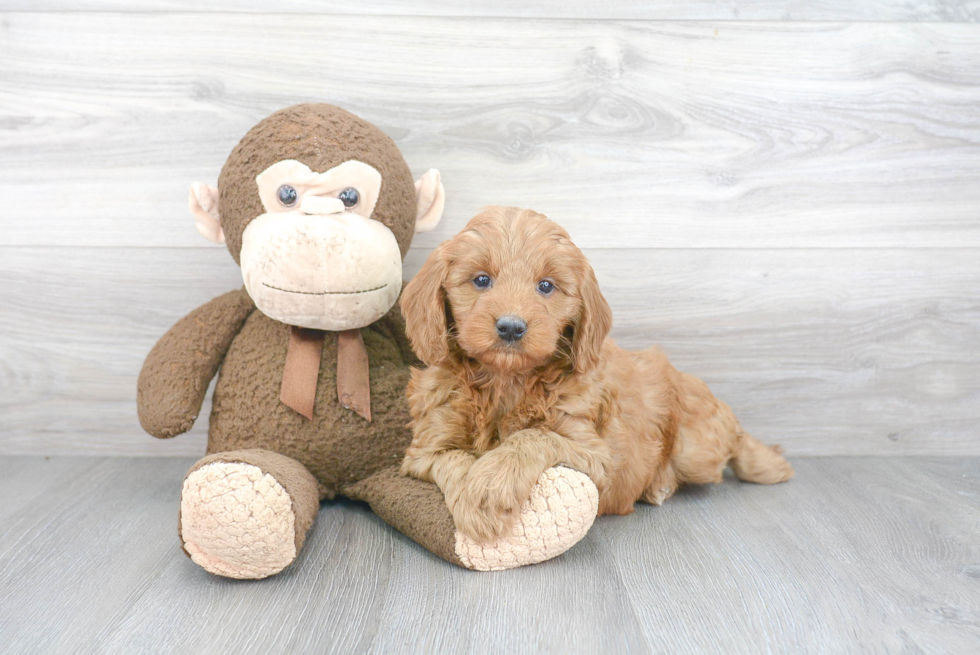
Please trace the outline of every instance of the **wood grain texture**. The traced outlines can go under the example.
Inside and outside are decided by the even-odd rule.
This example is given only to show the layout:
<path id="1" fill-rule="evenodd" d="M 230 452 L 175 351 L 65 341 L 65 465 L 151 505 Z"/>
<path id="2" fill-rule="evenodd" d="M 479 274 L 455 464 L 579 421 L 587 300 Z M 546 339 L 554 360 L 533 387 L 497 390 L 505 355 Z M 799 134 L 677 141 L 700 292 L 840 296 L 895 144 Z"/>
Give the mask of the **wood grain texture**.
<path id="1" fill-rule="evenodd" d="M 766 0 L 749 3 L 708 0 L 670 0 L 654 2 L 647 0 L 619 0 L 615 2 L 597 2 L 593 0 L 484 0 L 461 2 L 426 0 L 360 0 L 356 2 L 324 2 L 320 0 L 281 0 L 274 5 L 277 13 L 316 14 L 539 18 L 691 20 L 870 21 L 975 22 L 980 20 L 980 4 L 974 0 L 935 0 L 927 2 L 910 0 L 864 0 L 857 2 L 842 0 Z M 205 3 L 188 0 L 142 0 L 138 5 L 124 0 L 6 0 L 6 10 L 43 11 L 110 11 L 269 12 L 270 4 L 257 0 L 211 0 Z"/>
<path id="2" fill-rule="evenodd" d="M 179 551 L 175 530 L 180 484 L 193 459 L 14 458 L 0 458 L 0 589 L 0 634 L 9 653 L 275 652 L 606 653 L 616 652 L 845 653 L 975 653 L 980 646 L 980 551 L 977 522 L 980 511 L 980 462 L 975 458 L 797 458 L 797 477 L 786 485 L 763 487 L 727 480 L 719 486 L 686 488 L 661 507 L 640 506 L 631 517 L 601 517 L 583 541 L 563 556 L 536 566 L 498 573 L 473 573 L 445 563 L 389 528 L 363 505 L 341 501 L 324 504 L 298 563 L 277 577 L 257 582 L 232 581 L 207 575 Z"/>
<path id="3" fill-rule="evenodd" d="M 194 180 L 213 182 L 228 152 L 249 127 L 273 110 L 300 101 L 333 101 L 376 123 L 395 138 L 416 173 L 440 167 L 448 192 L 448 221 L 416 244 L 427 249 L 449 236 L 479 205 L 512 204 L 531 207 L 562 221 L 592 247 L 979 247 L 980 236 L 980 24 L 788 23 L 524 20 L 346 16 L 340 31 L 333 16 L 231 14 L 52 13 L 0 15 L 0 128 L 4 133 L 0 159 L 0 245 L 198 246 L 202 240 L 185 226 L 187 185 Z"/>
<path id="4" fill-rule="evenodd" d="M 613 336 L 630 349 L 660 343 L 677 367 L 700 376 L 737 412 L 746 428 L 765 441 L 781 443 L 793 454 L 980 454 L 976 423 L 980 407 L 980 267 L 974 250 L 614 250 L 586 249 L 615 314 Z M 224 249 L 134 248 L 6 248 L 0 248 L 0 433 L 0 453 L 193 455 L 203 453 L 208 403 L 192 433 L 163 443 L 143 434 L 136 420 L 135 381 L 144 358 L 157 339 L 178 319 L 213 297 L 241 285 L 240 273 Z M 415 274 L 428 252 L 414 248 L 407 259 L 406 277 Z"/>
<path id="5" fill-rule="evenodd" d="M 759 437 L 785 444 L 793 454 L 979 454 L 974 424 L 980 412 L 980 305 L 980 29 L 977 2 L 872 2 L 654 3 L 516 2 L 316 4 L 297 0 L 263 15 L 254 2 L 201 4 L 177 0 L 72 4 L 44 0 L 0 15 L 0 394 L 0 453 L 199 454 L 204 448 L 205 420 L 190 433 L 166 444 L 142 435 L 135 417 L 135 377 L 149 347 L 176 319 L 217 294 L 241 285 L 237 271 L 222 249 L 209 249 L 194 230 L 185 205 L 188 183 L 214 181 L 229 150 L 249 127 L 274 109 L 300 101 L 333 101 L 375 122 L 395 139 L 418 175 L 431 166 L 441 168 L 448 192 L 447 217 L 437 231 L 417 239 L 406 273 L 483 204 L 514 204 L 539 209 L 568 227 L 592 258 L 616 313 L 616 336 L 629 348 L 660 342 L 680 368 L 702 375 Z M 941 21 L 937 23 L 824 21 Z"/>

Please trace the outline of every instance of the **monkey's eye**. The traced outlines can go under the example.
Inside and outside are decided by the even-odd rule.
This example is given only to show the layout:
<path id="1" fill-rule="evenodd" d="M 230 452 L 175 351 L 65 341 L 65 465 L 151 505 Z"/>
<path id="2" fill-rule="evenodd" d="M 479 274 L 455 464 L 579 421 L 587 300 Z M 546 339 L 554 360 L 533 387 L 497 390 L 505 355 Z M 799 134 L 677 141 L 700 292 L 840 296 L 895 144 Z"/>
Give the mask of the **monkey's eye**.
<path id="1" fill-rule="evenodd" d="M 338 197 L 348 209 L 357 205 L 360 199 L 358 190 L 352 188 L 347 188 L 340 193 Z"/>
<path id="2" fill-rule="evenodd" d="M 480 274 L 475 277 L 472 281 L 475 287 L 479 289 L 486 289 L 491 287 L 492 283 L 492 279 L 488 275 L 484 274 Z"/>
<path id="3" fill-rule="evenodd" d="M 544 295 L 550 295 L 554 291 L 555 287 L 554 283 L 549 280 L 545 279 L 540 281 L 537 286 L 537 290 Z"/>
<path id="4" fill-rule="evenodd" d="M 289 185 L 281 185 L 277 191 L 277 196 L 280 203 L 286 207 L 291 207 L 295 205 L 298 198 L 298 194 L 295 188 Z"/>

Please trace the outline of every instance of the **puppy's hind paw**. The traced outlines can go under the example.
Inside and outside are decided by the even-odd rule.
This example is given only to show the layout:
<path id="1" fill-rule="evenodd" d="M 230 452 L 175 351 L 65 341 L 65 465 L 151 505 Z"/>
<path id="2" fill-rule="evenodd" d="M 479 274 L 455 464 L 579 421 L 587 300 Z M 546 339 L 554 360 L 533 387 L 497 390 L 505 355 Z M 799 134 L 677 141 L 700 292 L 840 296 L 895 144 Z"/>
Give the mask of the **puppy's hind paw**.
<path id="1" fill-rule="evenodd" d="M 641 498 L 645 502 L 652 504 L 656 506 L 660 506 L 675 493 L 676 489 L 675 487 L 666 486 L 664 487 L 647 489 Z"/>
<path id="2" fill-rule="evenodd" d="M 547 469 L 538 479 L 531 492 L 529 500 L 522 505 L 511 535 L 503 537 L 489 543 L 480 543 L 457 530 L 455 551 L 465 567 L 477 570 L 504 570 L 548 560 L 568 550 L 584 536 L 591 527 L 598 511 L 598 489 L 586 474 L 561 466 Z"/>

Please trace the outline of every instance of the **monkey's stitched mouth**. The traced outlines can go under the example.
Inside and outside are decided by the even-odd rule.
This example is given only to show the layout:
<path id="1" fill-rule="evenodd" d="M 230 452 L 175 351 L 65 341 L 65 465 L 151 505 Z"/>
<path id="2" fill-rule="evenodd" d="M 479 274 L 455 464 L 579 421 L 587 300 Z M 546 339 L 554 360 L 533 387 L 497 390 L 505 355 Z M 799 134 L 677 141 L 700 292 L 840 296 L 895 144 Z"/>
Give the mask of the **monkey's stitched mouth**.
<path id="1" fill-rule="evenodd" d="M 288 293 L 317 296 L 332 295 L 354 295 L 366 293 L 386 288 L 389 284 L 384 284 L 374 288 L 356 291 L 337 291 L 311 292 L 290 290 L 276 287 L 267 283 L 263 282 L 263 286 L 276 290 Z"/>

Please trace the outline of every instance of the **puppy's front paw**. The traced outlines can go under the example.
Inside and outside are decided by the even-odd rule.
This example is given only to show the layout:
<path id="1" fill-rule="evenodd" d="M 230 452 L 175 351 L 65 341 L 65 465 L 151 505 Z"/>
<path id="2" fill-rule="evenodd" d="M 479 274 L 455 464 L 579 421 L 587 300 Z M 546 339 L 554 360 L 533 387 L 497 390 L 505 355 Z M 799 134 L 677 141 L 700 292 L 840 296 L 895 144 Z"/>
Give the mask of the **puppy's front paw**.
<path id="1" fill-rule="evenodd" d="M 510 454 L 493 451 L 480 458 L 470 470 L 462 491 L 452 504 L 451 511 L 458 531 L 478 542 L 488 542 L 510 535 L 522 505 L 530 498 L 532 488 L 543 471 L 529 467 Z"/>
<path id="2" fill-rule="evenodd" d="M 561 466 L 548 469 L 539 477 L 532 489 L 529 500 L 524 503 L 509 535 L 488 543 L 476 541 L 457 530 L 455 551 L 464 567 L 483 571 L 508 569 L 544 561 L 562 554 L 583 538 L 592 525 L 598 509 L 598 490 L 586 474 Z"/>

